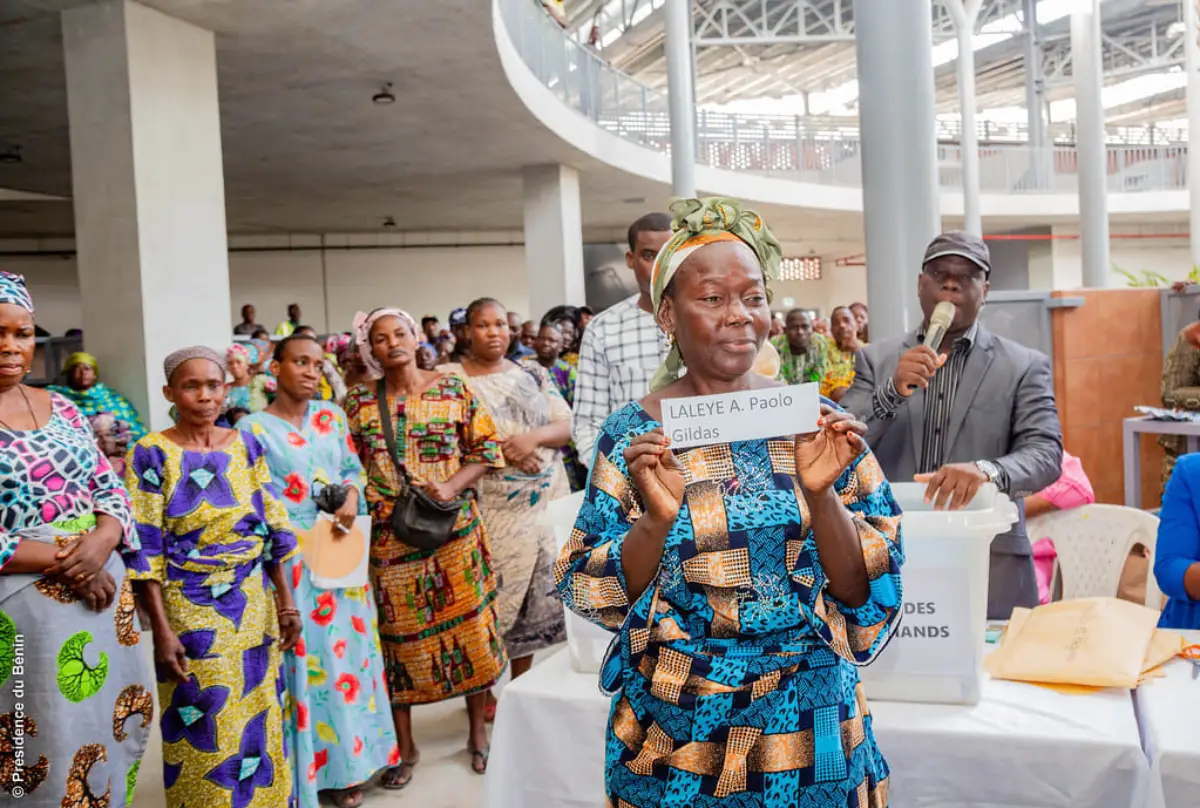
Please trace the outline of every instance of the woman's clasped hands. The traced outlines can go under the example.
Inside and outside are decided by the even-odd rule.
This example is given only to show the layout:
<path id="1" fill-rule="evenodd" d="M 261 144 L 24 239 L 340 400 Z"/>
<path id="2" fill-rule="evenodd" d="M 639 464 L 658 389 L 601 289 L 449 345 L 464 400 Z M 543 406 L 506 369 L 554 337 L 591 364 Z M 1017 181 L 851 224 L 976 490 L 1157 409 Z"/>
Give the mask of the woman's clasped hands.
<path id="1" fill-rule="evenodd" d="M 68 587 L 92 610 L 99 612 L 108 608 L 115 598 L 117 589 L 116 580 L 104 569 L 109 557 L 120 541 L 120 532 L 105 525 L 73 538 L 56 553 L 56 563 L 42 573 L 45 577 L 56 579 L 59 583 Z"/>

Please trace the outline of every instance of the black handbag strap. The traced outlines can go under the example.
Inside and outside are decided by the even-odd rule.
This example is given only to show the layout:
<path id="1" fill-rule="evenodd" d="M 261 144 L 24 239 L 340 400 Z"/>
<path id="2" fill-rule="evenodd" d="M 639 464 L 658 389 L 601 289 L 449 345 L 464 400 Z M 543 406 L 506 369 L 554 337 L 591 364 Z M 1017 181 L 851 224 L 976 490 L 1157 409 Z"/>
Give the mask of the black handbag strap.
<path id="1" fill-rule="evenodd" d="M 394 427 L 392 421 L 392 412 L 387 393 L 386 379 L 380 379 L 377 383 L 377 398 L 381 419 L 381 427 L 385 441 L 397 472 L 403 481 L 405 494 L 412 486 L 412 480 L 402 459 L 398 453 Z"/>

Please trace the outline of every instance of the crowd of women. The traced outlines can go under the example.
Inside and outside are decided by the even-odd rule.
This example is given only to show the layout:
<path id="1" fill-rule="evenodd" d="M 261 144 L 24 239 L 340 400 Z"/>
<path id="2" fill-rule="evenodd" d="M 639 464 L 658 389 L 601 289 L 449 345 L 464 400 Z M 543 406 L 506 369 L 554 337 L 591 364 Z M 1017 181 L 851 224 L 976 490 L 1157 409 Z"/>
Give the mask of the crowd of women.
<path id="1" fill-rule="evenodd" d="M 566 640 L 563 613 L 553 587 L 553 537 L 537 522 L 545 505 L 582 481 L 569 446 L 574 353 L 582 324 L 578 309 L 553 311 L 522 353 L 502 303 L 482 298 L 459 313 L 458 343 L 432 368 L 422 358 L 425 337 L 412 317 L 396 307 L 357 314 L 351 333 L 321 341 L 303 326 L 276 343 L 257 336 L 219 351 L 201 345 L 175 351 L 164 361 L 163 394 L 171 406 L 172 427 L 148 434 L 130 403 L 99 380 L 100 365 L 85 353 L 67 359 L 64 385 L 41 390 L 22 383 L 34 359 L 34 304 L 21 277 L 3 273 L 0 277 L 0 672 L 4 698 L 12 696 L 13 658 L 23 662 L 22 710 L 0 697 L 0 776 L 5 790 L 37 806 L 130 804 L 158 696 L 168 806 L 318 806 L 322 794 L 344 808 L 360 805 L 369 780 L 394 790 L 408 785 L 421 758 L 409 711 L 413 706 L 463 697 L 470 718 L 466 745 L 474 772 L 486 771 L 493 687 L 507 666 L 515 677 L 528 670 L 535 652 Z M 451 513 L 446 536 L 418 546 L 397 532 L 397 511 L 417 495 Z M 369 580 L 332 584 L 313 570 L 320 547 L 368 556 Z M 153 641 L 155 671 L 149 669 L 140 644 Z"/>

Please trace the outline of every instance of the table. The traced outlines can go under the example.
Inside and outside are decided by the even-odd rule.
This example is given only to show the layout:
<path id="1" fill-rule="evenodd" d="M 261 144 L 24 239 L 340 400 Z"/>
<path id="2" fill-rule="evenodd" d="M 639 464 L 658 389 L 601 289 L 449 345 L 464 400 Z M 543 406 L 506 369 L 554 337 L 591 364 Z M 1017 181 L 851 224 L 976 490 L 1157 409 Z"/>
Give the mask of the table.
<path id="1" fill-rule="evenodd" d="M 973 707 L 873 702 L 875 734 L 892 768 L 891 808 L 1068 808 L 1143 808 L 1149 773 L 1129 691 L 1113 690 L 1086 696 L 1066 696 L 1032 685 L 986 680 L 981 703 Z M 565 650 L 550 658 L 507 687 L 499 705 L 485 790 L 484 808 L 603 808 L 604 737 L 610 700 L 598 692 L 595 675 L 573 672 Z"/>
<path id="2" fill-rule="evenodd" d="M 1151 764 L 1151 776 L 1146 808 L 1192 808 L 1200 802 L 1200 687 L 1200 681 L 1192 680 L 1192 664 L 1180 658 L 1165 665 L 1166 678 L 1149 680 L 1135 692 L 1135 702 L 1142 733 L 1143 746 Z M 1200 642 L 1200 632 L 1183 632 L 1192 643 Z"/>
<path id="3" fill-rule="evenodd" d="M 1147 416 L 1140 416 L 1123 419 L 1123 446 L 1125 493 L 1125 506 L 1141 509 L 1141 473 L 1140 434 L 1183 436 L 1187 438 L 1188 453 L 1200 451 L 1200 422 L 1190 421 L 1161 421 L 1153 420 Z"/>

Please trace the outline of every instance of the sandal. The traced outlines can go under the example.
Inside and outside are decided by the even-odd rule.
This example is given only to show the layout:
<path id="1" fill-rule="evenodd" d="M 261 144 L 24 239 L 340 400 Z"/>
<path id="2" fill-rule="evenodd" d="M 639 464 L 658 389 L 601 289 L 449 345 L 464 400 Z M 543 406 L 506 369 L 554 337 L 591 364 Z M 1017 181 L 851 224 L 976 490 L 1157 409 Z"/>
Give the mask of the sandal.
<path id="1" fill-rule="evenodd" d="M 418 761 L 405 761 L 396 766 L 387 769 L 381 779 L 380 784 L 384 789 L 391 790 L 400 790 L 405 788 L 411 783 L 413 776 L 413 771 L 416 766 Z"/>
<path id="2" fill-rule="evenodd" d="M 365 798 L 363 793 L 357 786 L 342 790 L 335 790 L 331 792 L 331 797 L 334 803 L 337 808 L 359 808 L 362 804 Z"/>
<path id="3" fill-rule="evenodd" d="M 471 757 L 471 767 L 473 772 L 479 775 L 486 774 L 490 751 L 490 747 L 485 747 L 482 749 L 469 749 Z"/>

